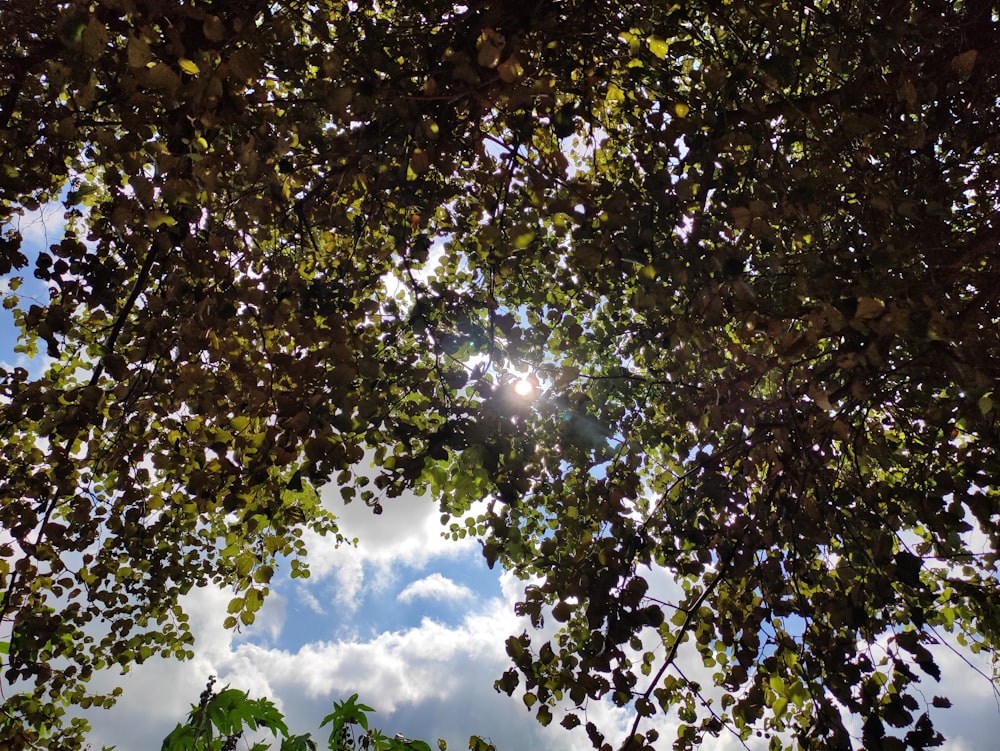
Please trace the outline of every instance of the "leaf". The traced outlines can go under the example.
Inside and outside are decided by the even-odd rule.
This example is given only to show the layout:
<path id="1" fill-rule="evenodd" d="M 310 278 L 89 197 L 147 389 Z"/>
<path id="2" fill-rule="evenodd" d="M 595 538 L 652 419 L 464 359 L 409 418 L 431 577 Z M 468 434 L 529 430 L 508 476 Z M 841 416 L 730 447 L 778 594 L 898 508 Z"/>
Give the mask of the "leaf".
<path id="1" fill-rule="evenodd" d="M 152 66 L 148 67 L 139 77 L 143 83 L 151 88 L 170 93 L 175 92 L 180 86 L 180 79 L 174 71 L 166 64 L 162 62 L 155 62 Z"/>
<path id="2" fill-rule="evenodd" d="M 412 152 L 410 160 L 410 166 L 414 173 L 418 175 L 425 173 L 429 169 L 430 163 L 430 155 L 425 150 L 417 148 Z"/>
<path id="3" fill-rule="evenodd" d="M 497 73 L 504 82 L 510 84 L 515 83 L 523 78 L 525 71 L 524 67 L 518 55 L 515 54 L 508 57 L 501 63 L 497 67 Z"/>
<path id="4" fill-rule="evenodd" d="M 966 78 L 970 77 L 977 61 L 978 57 L 978 50 L 972 49 L 959 54 L 952 58 L 950 64 L 951 70 L 957 74 L 960 78 Z"/>
<path id="5" fill-rule="evenodd" d="M 992 398 L 992 392 L 987 392 L 980 397 L 977 401 L 977 405 L 981 413 L 984 417 L 989 415 L 993 410 L 994 406 L 994 402 Z"/>
<path id="6" fill-rule="evenodd" d="M 769 684 L 773 691 L 779 696 L 784 696 L 786 692 L 786 687 L 784 681 L 780 675 L 773 674 L 769 676 Z"/>
<path id="7" fill-rule="evenodd" d="M 501 55 L 506 44 L 504 36 L 491 29 L 484 29 L 481 34 L 477 43 L 477 63 L 484 68 L 496 68 L 499 64 L 501 60 Z"/>
<path id="8" fill-rule="evenodd" d="M 775 716 L 779 718 L 784 715 L 789 702 L 787 698 L 783 697 L 779 697 L 771 706 Z"/>
<path id="9" fill-rule="evenodd" d="M 542 726 L 546 726 L 550 724 L 552 719 L 552 714 L 550 708 L 546 705 L 539 705 L 536 714 L 536 719 Z"/>
<path id="10" fill-rule="evenodd" d="M 156 210 L 149 214 L 147 219 L 148 225 L 151 229 L 156 229 L 163 226 L 171 227 L 177 224 L 177 220 L 162 211 Z"/>
<path id="11" fill-rule="evenodd" d="M 230 419 L 229 424 L 234 431 L 241 432 L 247 429 L 250 424 L 250 418 L 243 416 L 236 416 Z"/>
<path id="12" fill-rule="evenodd" d="M 729 695 L 734 732 L 831 742 L 862 726 L 865 746 L 929 745 L 934 733 L 917 719 L 905 740 L 887 739 L 882 722 L 906 720 L 917 672 L 937 673 L 925 642 L 910 634 L 941 626 L 973 651 L 997 652 L 1000 615 L 991 608 L 996 559 L 995 518 L 996 315 L 1000 277 L 991 249 L 998 144 L 993 133 L 999 82 L 987 69 L 981 15 L 971 4 L 943 3 L 932 24 L 879 0 L 866 10 L 886 28 L 846 22 L 841 4 L 707 4 L 475 4 L 432 13 L 425 2 L 227 4 L 227 11 L 164 0 L 144 16 L 118 17 L 101 4 L 55 3 L 41 15 L 28 0 L 5 3 L 0 78 L 14 87 L 0 107 L 0 282 L 12 329 L 0 358 L 4 475 L 0 487 L 0 571 L 11 632 L 4 720 L 30 751 L 55 742 L 82 748 L 89 741 L 59 708 L 113 703 L 112 693 L 91 697 L 87 678 L 153 655 L 192 655 L 184 594 L 209 581 L 235 598 L 225 628 L 251 624 L 281 563 L 300 579 L 313 539 L 349 544 L 313 487 L 391 516 L 414 494 L 439 504 L 451 536 L 480 541 L 487 563 L 526 583 L 518 611 L 529 631 L 507 643 L 511 667 L 496 686 L 533 693 L 543 723 L 564 703 L 616 702 L 624 723 L 649 710 L 644 693 L 679 724 L 676 738 L 659 742 L 640 717 L 641 745 L 694 749 L 720 722 L 699 696 Z M 638 659 L 654 643 L 666 663 L 693 646 L 708 670 L 697 685 Z M 357 701 L 339 707 L 339 727 L 385 746 L 406 742 L 364 731 Z M 636 593 L 637 571 L 668 585 Z M 586 735 L 600 749 L 606 737 L 594 724 Z M 534 376 L 529 396 L 507 387 Z"/>
<path id="13" fill-rule="evenodd" d="M 666 57 L 669 51 L 669 43 L 661 37 L 654 36 L 650 36 L 646 38 L 648 46 L 653 55 L 662 60 Z"/>
<path id="14" fill-rule="evenodd" d="M 129 66 L 136 68 L 143 68 L 152 61 L 153 57 L 149 44 L 143 39 L 135 36 L 129 38 L 127 46 L 127 58 Z"/>
<path id="15" fill-rule="evenodd" d="M 752 220 L 752 215 L 749 209 L 750 208 L 738 206 L 729 210 L 733 218 L 735 226 L 740 229 L 748 228 Z"/>
<path id="16" fill-rule="evenodd" d="M 855 318 L 862 320 L 868 320 L 876 318 L 880 316 L 885 308 L 885 303 L 879 299 L 867 297 L 862 297 L 857 300 L 857 307 L 855 313 Z"/>
<path id="17" fill-rule="evenodd" d="M 514 245 L 515 249 L 521 250 L 529 247 L 535 238 L 535 233 L 529 229 L 523 228 L 518 231 L 514 238 Z"/>

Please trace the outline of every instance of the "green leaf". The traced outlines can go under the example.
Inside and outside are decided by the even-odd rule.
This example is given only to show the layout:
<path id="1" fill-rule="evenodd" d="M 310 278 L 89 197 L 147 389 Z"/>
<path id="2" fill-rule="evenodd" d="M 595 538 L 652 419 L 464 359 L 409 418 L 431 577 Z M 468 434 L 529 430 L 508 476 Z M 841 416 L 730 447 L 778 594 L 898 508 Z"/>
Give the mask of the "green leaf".
<path id="1" fill-rule="evenodd" d="M 784 697 L 780 697 L 773 702 L 772 707 L 775 716 L 780 718 L 784 715 L 788 704 L 788 699 Z"/>
<path id="2" fill-rule="evenodd" d="M 998 84 L 983 37 L 982 3 L 939 3 L 933 24 L 884 0 L 845 20 L 841 3 L 618 3 L 558 3 L 559 12 L 523 12 L 491 3 L 452 13 L 414 2 L 230 4 L 229 10 L 162 0 L 148 18 L 117 17 L 100 3 L 47 3 L 43 19 L 29 0 L 5 2 L 0 75 L 15 95 L 0 103 L 0 290 L 15 331 L 0 358 L 0 417 L 4 473 L 0 488 L 0 569 L 10 638 L 3 715 L 29 746 L 88 744 L 64 707 L 113 703 L 114 695 L 87 696 L 94 671 L 194 649 L 183 613 L 184 594 L 208 583 L 231 592 L 226 629 L 254 623 L 280 561 L 295 579 L 306 575 L 307 541 L 346 542 L 314 488 L 337 487 L 343 499 L 391 516 L 405 497 L 431 496 L 453 538 L 480 540 L 487 563 L 525 581 L 525 632 L 506 644 L 512 664 L 498 688 L 530 690 L 543 723 L 563 696 L 575 706 L 610 698 L 625 712 L 648 712 L 645 690 L 679 723 L 677 751 L 693 749 L 722 722 L 698 698 L 726 692 L 740 736 L 774 727 L 777 739 L 798 737 L 830 719 L 818 699 L 835 700 L 843 719 L 830 738 L 863 727 L 867 745 L 893 745 L 873 720 L 904 722 L 918 698 L 913 676 L 938 670 L 917 635 L 942 626 L 973 652 L 1000 648 L 995 588 L 995 518 L 998 269 L 995 251 Z M 657 644 L 668 666 L 685 643 L 696 647 L 715 687 L 668 675 L 649 687 L 661 664 L 618 652 Z M 334 711 L 339 726 L 383 744 L 355 699 Z M 653 594 L 630 589 L 639 569 L 672 585 Z M 229 719 L 270 723 L 246 705 Z M 597 749 L 608 742 L 596 724 L 583 728 Z M 908 743 L 934 733 L 916 720 Z"/>

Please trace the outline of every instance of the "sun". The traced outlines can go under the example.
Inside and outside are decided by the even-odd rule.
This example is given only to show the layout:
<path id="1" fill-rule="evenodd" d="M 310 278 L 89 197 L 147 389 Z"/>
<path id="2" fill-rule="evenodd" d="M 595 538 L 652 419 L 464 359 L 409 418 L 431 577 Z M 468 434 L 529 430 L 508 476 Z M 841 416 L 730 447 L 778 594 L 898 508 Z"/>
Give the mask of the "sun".
<path id="1" fill-rule="evenodd" d="M 514 390 L 517 395 L 523 398 L 527 398 L 533 395 L 535 391 L 535 384 L 530 380 L 526 378 L 522 378 L 515 383 Z"/>

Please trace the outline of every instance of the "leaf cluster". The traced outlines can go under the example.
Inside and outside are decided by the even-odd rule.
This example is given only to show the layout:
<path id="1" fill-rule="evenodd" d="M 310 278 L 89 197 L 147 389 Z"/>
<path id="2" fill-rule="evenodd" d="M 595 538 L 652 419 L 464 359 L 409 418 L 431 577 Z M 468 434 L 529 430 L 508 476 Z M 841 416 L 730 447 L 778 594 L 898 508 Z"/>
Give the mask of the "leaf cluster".
<path id="1" fill-rule="evenodd" d="M 279 751 L 316 751 L 317 745 L 309 734 L 291 735 L 282 714 L 268 698 L 250 699 L 247 693 L 228 688 L 216 691 L 214 675 L 209 680 L 198 704 L 193 705 L 186 722 L 178 724 L 163 741 L 162 751 L 233 751 L 241 740 L 246 740 L 251 751 L 267 751 L 273 745 L 257 739 L 250 745 L 256 731 L 267 730 L 279 743 Z M 369 726 L 368 715 L 375 710 L 359 702 L 356 694 L 343 701 L 336 701 L 332 712 L 323 719 L 321 726 L 331 725 L 327 747 L 333 751 L 430 751 L 430 746 L 423 741 L 407 739 L 399 735 L 390 737 Z M 493 747 L 481 739 L 474 737 L 470 741 L 470 748 L 488 751 Z M 441 751 L 446 751 L 445 741 L 437 741 Z"/>
<path id="2" fill-rule="evenodd" d="M 29 746 L 67 705 L 113 701 L 85 692 L 92 671 L 192 651 L 181 596 L 208 581 L 233 588 L 228 627 L 251 625 L 280 564 L 305 577 L 303 529 L 340 536 L 314 489 L 334 482 L 345 500 L 383 511 L 406 492 L 433 492 L 458 536 L 479 536 L 486 558 L 533 580 L 518 608 L 538 627 L 555 620 L 559 632 L 539 645 L 526 633 L 507 642 L 514 668 L 498 682 L 547 723 L 567 700 L 563 725 L 582 724 L 587 702 L 608 699 L 635 712 L 627 748 L 654 747 L 645 719 L 661 712 L 679 717 L 678 749 L 724 732 L 813 748 L 847 748 L 854 716 L 867 747 L 928 749 L 939 740 L 918 682 L 940 677 L 931 647 L 951 636 L 973 651 L 995 651 L 1000 633 L 997 589 L 1000 299 L 996 105 L 1000 81 L 996 10 L 987 2 L 698 2 L 643 6 L 608 0 L 561 2 L 176 2 L 172 0 L 10 1 L 0 8 L 0 265 L 4 298 L 32 367 L 0 365 L 1 618 L 11 626 L 2 739 Z M 62 205 L 63 229 L 41 250 L 27 242 L 19 220 L 50 204 Z M 680 665 L 692 656 L 712 671 L 712 688 L 689 678 Z M 513 388 L 525 371 L 535 383 L 529 396 Z M 601 728 L 586 728 L 596 747 L 607 746 Z M 461 523 L 478 500 L 489 510 Z M 80 744 L 79 728 L 58 743 Z"/>

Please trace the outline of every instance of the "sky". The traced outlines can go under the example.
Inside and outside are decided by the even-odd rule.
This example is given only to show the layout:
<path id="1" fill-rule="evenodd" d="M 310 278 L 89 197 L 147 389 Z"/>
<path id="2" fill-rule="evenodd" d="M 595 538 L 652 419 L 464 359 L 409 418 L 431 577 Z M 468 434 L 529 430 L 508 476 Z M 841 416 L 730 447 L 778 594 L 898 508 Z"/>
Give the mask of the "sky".
<path id="1" fill-rule="evenodd" d="M 496 692 L 492 684 L 510 664 L 504 650 L 505 637 L 533 629 L 513 611 L 524 584 L 506 572 L 488 569 L 476 540 L 454 541 L 443 537 L 439 511 L 431 499 L 405 496 L 387 503 L 383 515 L 375 516 L 363 503 L 342 507 L 334 487 L 321 492 L 348 538 L 359 537 L 358 547 L 338 547 L 314 535 L 307 538 L 312 578 L 293 581 L 281 570 L 273 580 L 272 594 L 252 627 L 238 633 L 221 629 L 231 592 L 210 587 L 192 592 L 184 601 L 196 636 L 195 659 L 183 663 L 155 658 L 123 675 L 111 671 L 98 674 L 91 683 L 95 691 L 121 685 L 125 692 L 114 710 L 90 712 L 92 749 L 114 746 L 120 751 L 144 751 L 156 747 L 196 700 L 210 674 L 220 683 L 275 700 L 293 733 L 311 732 L 322 747 L 326 737 L 317 726 L 335 702 L 354 694 L 376 709 L 371 723 L 386 732 L 429 741 L 444 738 L 451 749 L 464 749 L 472 733 L 489 739 L 501 751 L 567 751 L 591 747 L 581 727 L 571 732 L 559 726 L 560 710 L 551 726 L 542 728 L 518 698 Z M 934 713 L 935 723 L 949 740 L 944 751 L 977 751 L 995 748 L 1000 731 L 1000 711 L 987 680 L 975 674 L 956 654 L 939 647 L 934 653 L 944 675 L 938 686 L 924 678 L 926 696 L 948 695 L 954 707 Z M 592 703 L 585 714 L 617 744 L 632 719 L 609 703 Z M 20 225 L 32 253 L 60 236 L 58 221 L 28 214 Z M 9 311 L 0 310 L 0 363 L 40 366 L 12 352 L 15 336 Z M 653 596 L 668 598 L 676 586 L 664 571 L 646 572 Z M 705 742 L 703 751 L 728 751 L 742 747 L 733 737 L 725 735 Z M 680 667 L 691 677 L 708 674 L 695 656 L 681 652 Z M 663 748 L 670 748 L 677 719 L 657 717 Z M 43 297 L 46 291 L 28 273 L 19 294 Z M 750 748 L 766 748 L 766 738 L 751 742 Z M 969 656 L 985 668 L 986 656 Z"/>
<path id="2" fill-rule="evenodd" d="M 64 226 L 61 215 L 62 207 L 57 204 L 44 205 L 37 211 L 28 212 L 14 224 L 22 236 L 22 251 L 29 259 L 32 264 L 40 251 L 62 239 Z M 30 263 L 28 268 L 6 275 L 0 274 L 0 298 L 6 298 L 10 292 L 10 278 L 15 277 L 21 278 L 21 284 L 14 294 L 20 299 L 19 307 L 26 310 L 32 304 L 45 305 L 48 301 L 48 293 L 44 283 L 33 277 Z M 22 366 L 36 373 L 45 365 L 43 356 L 32 364 L 25 356 L 12 351 L 18 339 L 12 311 L 0 306 L 0 364 Z"/>
<path id="3" fill-rule="evenodd" d="M 94 748 L 115 743 L 120 751 L 141 751 L 167 732 L 196 698 L 208 675 L 218 675 L 221 683 L 276 699 L 294 732 L 312 732 L 317 740 L 326 740 L 315 727 L 336 700 L 355 694 L 377 710 L 371 721 L 378 728 L 431 742 L 444 737 L 450 748 L 464 749 L 471 733 L 490 739 L 500 750 L 567 751 L 591 747 L 581 729 L 567 731 L 555 722 L 546 729 L 536 723 L 519 699 L 495 692 L 491 684 L 509 666 L 503 647 L 506 636 L 532 630 L 526 620 L 514 616 L 513 605 L 523 585 L 509 574 L 488 570 L 477 542 L 444 540 L 438 510 L 428 498 L 402 497 L 377 517 L 361 504 L 339 509 L 344 533 L 361 538 L 357 549 L 334 549 L 320 539 L 310 540 L 310 558 L 314 573 L 306 583 L 282 579 L 254 626 L 239 636 L 221 629 L 229 593 L 207 589 L 194 594 L 186 601 L 197 636 L 196 659 L 187 663 L 156 661 L 134 668 L 129 676 L 103 676 L 98 680 L 120 681 L 125 694 L 115 710 L 92 716 Z M 944 676 L 938 686 L 925 679 L 927 699 L 936 694 L 951 697 L 954 707 L 934 713 L 936 723 L 949 740 L 945 751 L 991 750 L 1000 731 L 1000 714 L 987 681 L 971 672 L 953 653 L 939 649 L 935 652 Z M 621 739 L 630 718 L 609 704 L 588 707 L 588 717 L 613 738 Z M 703 751 L 730 751 L 741 746 L 726 735 L 704 743 Z M 647 572 L 655 593 L 668 594 L 672 584 L 664 573 Z M 658 725 L 667 740 L 672 738 L 676 721 L 659 719 Z M 683 668 L 690 677 L 704 670 L 687 654 Z M 767 747 L 763 740 L 750 748 Z"/>

